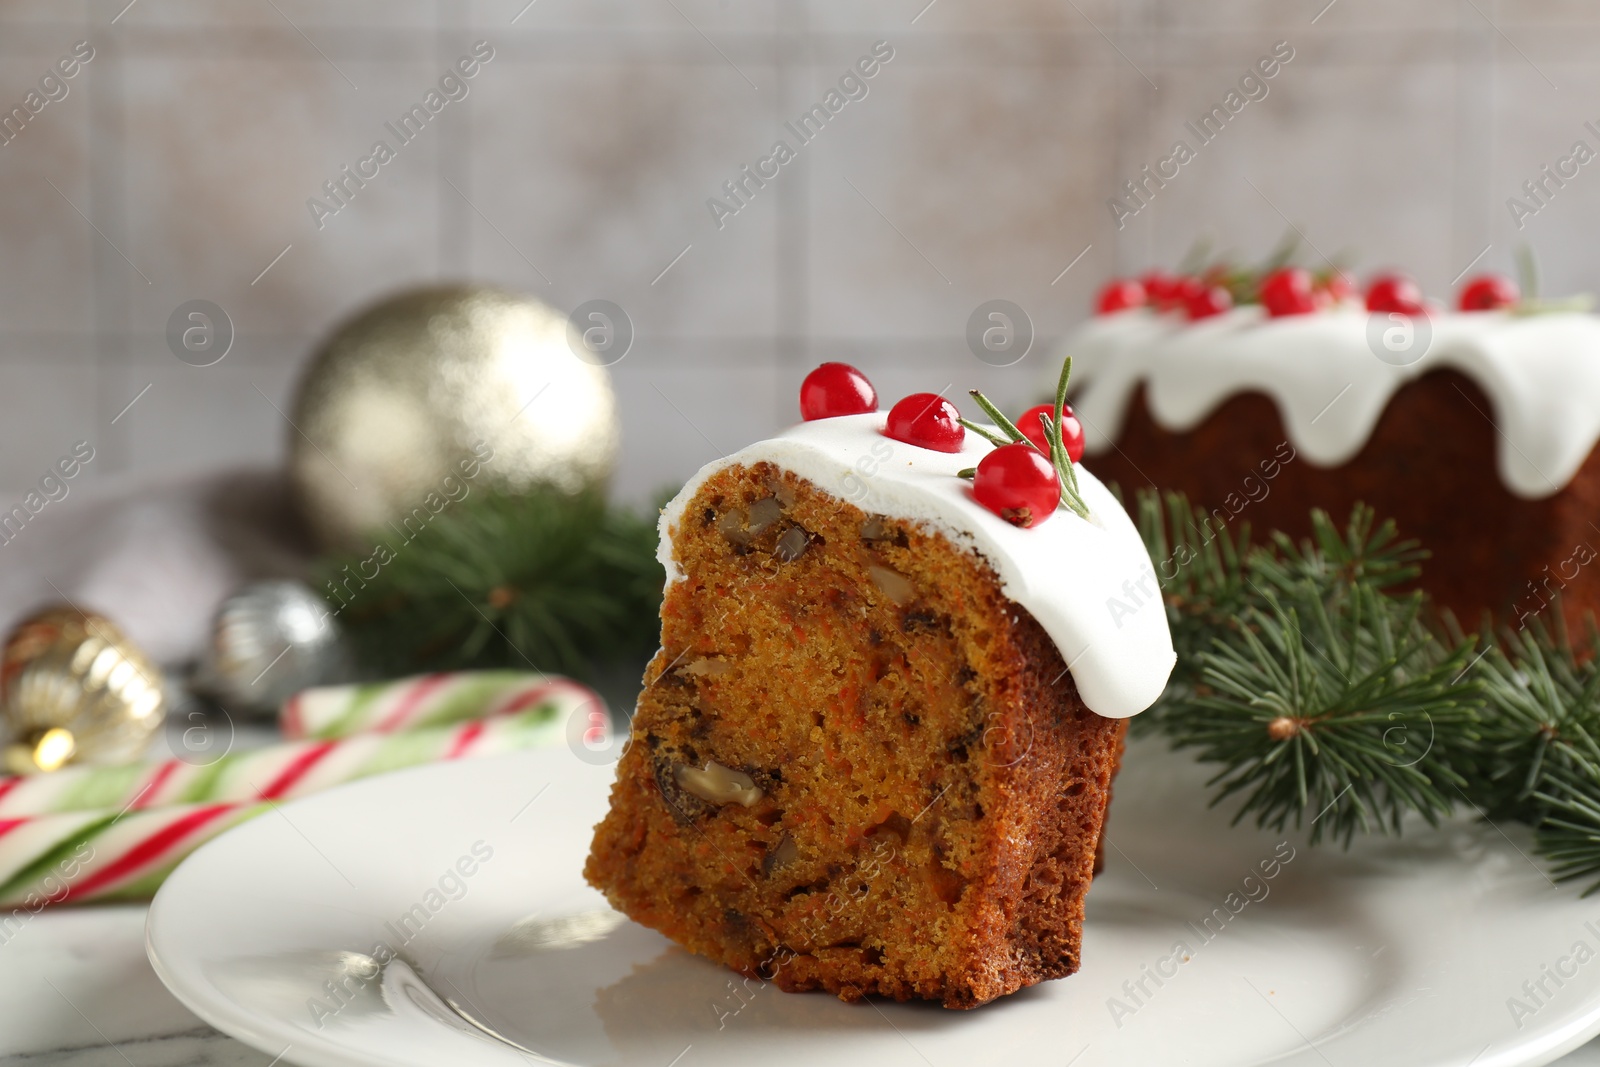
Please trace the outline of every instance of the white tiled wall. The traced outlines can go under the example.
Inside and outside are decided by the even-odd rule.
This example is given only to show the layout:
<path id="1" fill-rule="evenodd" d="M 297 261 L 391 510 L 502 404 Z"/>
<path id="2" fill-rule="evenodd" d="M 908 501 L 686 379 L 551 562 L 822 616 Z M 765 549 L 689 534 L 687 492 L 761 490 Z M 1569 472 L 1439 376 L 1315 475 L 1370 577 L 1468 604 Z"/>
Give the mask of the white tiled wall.
<path id="1" fill-rule="evenodd" d="M 1469 263 L 1509 270 L 1519 240 L 1538 252 L 1548 294 L 1600 288 L 1590 235 L 1600 206 L 1600 165 L 1586 169 L 1519 233 L 1504 201 L 1600 118 L 1600 6 L 1580 0 L 952 0 L 535 0 L 372 2 L 313 0 L 0 0 L 0 104 L 9 109 L 74 41 L 89 39 L 96 57 L 0 156 L 0 491 L 25 485 L 81 437 L 100 449 L 88 480 L 278 461 L 289 429 L 279 414 L 316 339 L 360 304 L 408 283 L 478 278 L 538 295 L 564 310 L 595 296 L 620 302 L 636 323 L 637 343 L 614 371 L 628 441 L 617 489 L 634 500 L 792 419 L 797 380 L 820 359 L 845 358 L 866 368 L 887 398 L 918 389 L 981 386 L 1014 403 L 1035 391 L 1047 346 L 1083 316 L 1092 289 L 1107 273 L 1174 261 L 1203 233 L 1249 257 L 1263 253 L 1294 223 L 1314 249 L 1366 269 L 1403 264 L 1440 296 Z M 456 101 L 319 232 L 304 203 L 481 38 L 496 54 Z M 1281 39 L 1296 52 L 1269 88 L 1119 232 L 1104 202 Z M 895 57 L 796 159 L 719 230 L 704 203 L 880 39 Z M 1033 355 L 1012 369 L 989 368 L 966 351 L 964 323 L 978 302 L 999 296 L 1024 306 L 1040 334 Z M 190 368 L 167 352 L 164 323 L 177 304 L 200 297 L 222 304 L 239 330 L 232 353 L 213 368 Z"/>

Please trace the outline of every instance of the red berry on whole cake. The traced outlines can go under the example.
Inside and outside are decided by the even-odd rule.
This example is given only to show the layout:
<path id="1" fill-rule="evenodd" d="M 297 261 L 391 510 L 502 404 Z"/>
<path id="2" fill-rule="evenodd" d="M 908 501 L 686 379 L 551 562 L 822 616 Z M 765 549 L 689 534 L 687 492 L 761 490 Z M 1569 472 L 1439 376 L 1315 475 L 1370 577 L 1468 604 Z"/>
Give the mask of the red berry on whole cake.
<path id="1" fill-rule="evenodd" d="M 1014 525 L 1026 528 L 1042 523 L 1054 513 L 1061 501 L 1061 484 L 1053 464 L 1032 444 L 1017 443 L 996 448 L 978 463 L 973 482 L 973 493 L 978 502 Z"/>
<path id="2" fill-rule="evenodd" d="M 1016 426 L 1025 437 L 1044 453 L 1048 454 L 1049 446 L 1040 417 L 1054 419 L 1054 407 L 1050 404 L 1041 404 L 1029 409 L 1016 422 Z M 1061 425 L 1063 444 L 1071 461 L 1075 463 L 1080 462 L 1085 446 L 1085 438 L 1081 423 L 1074 414 L 1070 405 L 1064 405 Z"/>
<path id="3" fill-rule="evenodd" d="M 1320 302 L 1329 306 L 1336 306 L 1353 298 L 1357 292 L 1353 282 L 1345 272 L 1337 268 L 1333 268 L 1316 280 L 1316 292 Z"/>
<path id="4" fill-rule="evenodd" d="M 1107 314 L 1142 306 L 1148 302 L 1148 295 L 1144 287 L 1139 281 L 1131 279 L 1114 279 L 1102 288 L 1096 300 L 1096 311 L 1100 314 Z"/>
<path id="5" fill-rule="evenodd" d="M 931 450 L 950 453 L 961 451 L 966 432 L 960 423 L 960 413 L 953 404 L 934 393 L 916 393 L 901 399 L 889 412 L 884 433 L 890 438 Z"/>
<path id="6" fill-rule="evenodd" d="M 1170 310 L 1177 306 L 1178 290 L 1181 279 L 1158 269 L 1147 272 L 1139 278 L 1139 283 L 1145 292 L 1148 303 L 1159 310 Z"/>
<path id="7" fill-rule="evenodd" d="M 800 390 L 800 409 L 802 418 L 807 421 L 871 412 L 877 410 L 877 395 L 869 380 L 855 367 L 841 362 L 827 362 L 820 365 L 806 376 Z"/>
<path id="8" fill-rule="evenodd" d="M 1377 276 L 1370 285 L 1366 297 L 1366 307 L 1369 312 L 1382 313 L 1398 313 L 1410 316 L 1415 316 L 1426 312 L 1422 290 L 1415 281 L 1403 274 L 1390 273 Z"/>
<path id="9" fill-rule="evenodd" d="M 1227 311 L 1233 306 L 1233 299 L 1229 290 L 1222 285 L 1209 285 L 1197 279 L 1185 279 L 1181 287 L 1183 306 L 1188 318 L 1192 320 L 1201 320 L 1215 316 Z"/>
<path id="10" fill-rule="evenodd" d="M 1485 274 L 1470 280 L 1462 290 L 1459 301 L 1460 310 L 1469 312 L 1499 310 L 1509 308 L 1517 304 L 1520 298 L 1519 288 L 1510 278 L 1499 274 Z"/>
<path id="11" fill-rule="evenodd" d="M 1285 267 L 1271 273 L 1262 280 L 1260 287 L 1260 301 L 1270 316 L 1277 317 L 1312 313 L 1318 309 L 1315 281 L 1310 271 L 1300 267 Z"/>
<path id="12" fill-rule="evenodd" d="M 968 1008 L 1079 968 L 1084 910 L 1127 720 L 1159 697 L 1176 658 L 1161 607 L 1108 616 L 1106 604 L 1155 587 L 1151 560 L 1131 518 L 1087 470 L 1057 481 L 1056 468 L 1028 444 L 993 444 L 988 429 L 968 435 L 949 452 L 897 445 L 883 435 L 892 412 L 810 420 L 703 468 L 662 511 L 660 557 L 669 576 L 661 610 L 661 648 L 649 666 L 605 815 L 594 836 L 584 875 L 620 911 L 690 950 L 785 991 L 825 989 L 848 1001 L 876 995 Z M 907 398 L 924 411 L 937 396 Z"/>
<path id="13" fill-rule="evenodd" d="M 1368 277 L 1364 313 L 1351 305 L 1319 314 L 1272 317 L 1219 329 L 1164 329 L 1141 316 L 1093 317 L 1066 343 L 1088 370 L 1072 400 L 1085 426 L 1093 427 L 1084 461 L 1127 493 L 1152 488 L 1182 492 L 1210 515 L 1301 539 L 1311 534 L 1313 506 L 1342 524 L 1360 502 L 1429 552 L 1417 584 L 1458 618 L 1480 619 L 1486 613 L 1517 629 L 1533 616 L 1586 631 L 1586 614 L 1600 614 L 1600 566 L 1584 565 L 1600 544 L 1591 523 L 1600 491 L 1600 318 L 1580 301 L 1534 301 L 1503 275 L 1480 276 L 1454 289 L 1447 304 L 1427 301 L 1415 282 L 1401 272 Z"/>

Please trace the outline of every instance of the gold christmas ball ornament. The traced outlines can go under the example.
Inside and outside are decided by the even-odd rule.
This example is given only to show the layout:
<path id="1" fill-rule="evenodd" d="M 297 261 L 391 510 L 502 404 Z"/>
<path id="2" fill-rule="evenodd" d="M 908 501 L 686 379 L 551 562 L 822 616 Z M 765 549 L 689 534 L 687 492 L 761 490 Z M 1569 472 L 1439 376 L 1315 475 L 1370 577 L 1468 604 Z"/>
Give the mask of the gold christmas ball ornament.
<path id="1" fill-rule="evenodd" d="M 0 655 L 0 715 L 6 727 L 5 764 L 10 773 L 50 772 L 69 762 L 114 764 L 140 758 L 165 717 L 162 672 L 107 619 L 64 606 L 41 611 L 21 622 L 10 634 Z"/>
<path id="2" fill-rule="evenodd" d="M 409 290 L 367 309 L 337 329 L 313 358 L 302 380 L 293 413 L 290 473 L 302 509 L 325 547 L 360 549 L 377 529 L 413 537 L 433 514 L 470 492 L 491 489 L 523 490 L 542 482 L 573 492 L 604 485 L 612 472 L 620 438 L 615 399 L 604 363 L 569 327 L 568 317 L 533 299 L 485 287 L 459 286 Z"/>

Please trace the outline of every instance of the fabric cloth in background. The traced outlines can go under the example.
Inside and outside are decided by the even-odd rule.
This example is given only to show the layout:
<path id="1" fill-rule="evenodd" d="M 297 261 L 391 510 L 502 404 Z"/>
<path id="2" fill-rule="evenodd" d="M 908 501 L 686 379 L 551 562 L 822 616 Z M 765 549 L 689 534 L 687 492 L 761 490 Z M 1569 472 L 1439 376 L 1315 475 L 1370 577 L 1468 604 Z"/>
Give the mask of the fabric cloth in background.
<path id="1" fill-rule="evenodd" d="M 276 577 L 307 578 L 314 548 L 289 496 L 287 477 L 281 470 L 255 468 L 224 471 L 177 480 L 130 481 L 84 488 L 51 503 L 0 545 L 0 632 L 7 632 L 20 618 L 42 606 L 67 600 L 83 610 L 103 613 L 163 667 L 173 667 L 198 658 L 206 641 L 210 618 L 223 598 L 245 581 Z"/>

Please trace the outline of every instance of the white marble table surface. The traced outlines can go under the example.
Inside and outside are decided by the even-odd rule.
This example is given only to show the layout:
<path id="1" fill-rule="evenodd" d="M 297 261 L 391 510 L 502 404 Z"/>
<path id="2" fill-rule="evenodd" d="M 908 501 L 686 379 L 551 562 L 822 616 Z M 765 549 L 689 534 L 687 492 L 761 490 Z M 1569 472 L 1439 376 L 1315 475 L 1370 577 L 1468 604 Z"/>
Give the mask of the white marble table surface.
<path id="1" fill-rule="evenodd" d="M 168 993 L 150 966 L 144 950 L 144 905 L 121 905 L 48 911 L 38 915 L 0 946 L 0 1063 L 84 1067 L 235 1067 L 264 1067 L 272 1058 L 223 1035 L 201 1022 Z"/>
<path id="2" fill-rule="evenodd" d="M 0 947 L 0 1066 L 52 1067 L 270 1067 L 274 1057 L 223 1035 L 201 1022 L 167 992 L 146 960 L 143 938 L 145 908 L 137 904 L 43 912 Z M 1560 1061 L 1561 1067 L 1600 1067 L 1599 1040 Z M 276 1063 L 292 1064 L 292 1054 Z"/>

